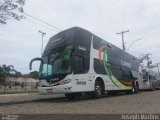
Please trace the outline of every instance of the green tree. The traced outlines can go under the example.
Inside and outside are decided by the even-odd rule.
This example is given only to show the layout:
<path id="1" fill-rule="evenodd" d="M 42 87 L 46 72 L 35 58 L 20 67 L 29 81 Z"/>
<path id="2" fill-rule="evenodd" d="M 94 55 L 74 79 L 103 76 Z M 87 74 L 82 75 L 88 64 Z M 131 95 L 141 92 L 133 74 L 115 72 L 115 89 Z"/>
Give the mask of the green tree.
<path id="1" fill-rule="evenodd" d="M 3 64 L 5 65 L 2 65 L 2 68 L 5 74 L 5 76 L 11 75 L 10 74 L 10 72 L 14 70 L 14 66 L 12 65 L 6 66 L 8 65 Z"/>
<path id="2" fill-rule="evenodd" d="M 0 84 L 4 84 L 5 82 L 5 80 L 7 76 L 14 77 L 18 77 L 22 76 L 21 72 L 19 72 L 16 70 L 15 70 L 13 65 L 8 65 L 2 64 L 4 65 L 0 66 Z"/>
<path id="3" fill-rule="evenodd" d="M 23 13 L 23 7 L 25 4 L 25 0 L 1 0 L 0 3 L 0 24 L 6 24 L 8 19 L 13 18 L 17 20 L 23 19 L 24 17 L 23 15 L 19 15 L 16 11 L 18 11 L 22 13 Z"/>
<path id="4" fill-rule="evenodd" d="M 12 65 L 6 66 L 8 65 L 3 64 L 0 68 L 0 73 L 2 77 L 0 77 L 5 79 L 5 77 L 10 75 L 10 72 L 14 70 L 14 66 Z"/>
<path id="5" fill-rule="evenodd" d="M 34 71 L 29 73 L 29 77 L 32 78 L 38 79 L 39 75 L 38 71 Z"/>
<path id="6" fill-rule="evenodd" d="M 0 65 L 0 84 L 3 84 L 5 80 L 5 72 L 4 72 L 2 67 Z"/>

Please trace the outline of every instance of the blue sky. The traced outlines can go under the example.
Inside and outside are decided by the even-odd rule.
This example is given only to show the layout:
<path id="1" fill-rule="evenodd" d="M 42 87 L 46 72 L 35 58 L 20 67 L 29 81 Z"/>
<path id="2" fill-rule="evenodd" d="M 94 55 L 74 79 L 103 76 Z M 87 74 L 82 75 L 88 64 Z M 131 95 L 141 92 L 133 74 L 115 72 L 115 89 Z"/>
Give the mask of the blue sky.
<path id="1" fill-rule="evenodd" d="M 142 54 L 151 53 L 151 58 L 154 63 L 160 62 L 160 13 L 159 15 L 160 7 L 160 0 L 35 0 L 26 0 L 26 3 L 24 7 L 24 12 L 35 17 L 55 26 L 63 30 L 67 29 L 74 26 L 78 26 L 88 30 L 97 35 L 103 39 L 108 41 L 121 48 L 122 48 L 121 41 L 121 36 L 116 34 L 116 32 L 129 29 L 130 32 L 125 34 L 125 44 L 128 48 L 132 42 L 137 39 L 142 38 L 142 40 L 136 42 L 131 48 L 128 52 L 138 57 L 144 55 Z M 10 64 L 14 65 L 16 70 L 26 73 L 30 72 L 28 66 L 31 59 L 35 57 L 40 57 L 41 51 L 41 36 L 38 32 L 39 30 L 43 31 L 47 33 L 44 37 L 44 48 L 50 37 L 61 31 L 59 31 L 56 29 L 38 21 L 26 16 L 26 19 L 19 21 L 12 19 L 8 20 L 8 25 L 0 25 L 0 65 L 5 64 L 10 65 Z M 33 66 L 34 70 L 38 70 L 38 63 Z"/>

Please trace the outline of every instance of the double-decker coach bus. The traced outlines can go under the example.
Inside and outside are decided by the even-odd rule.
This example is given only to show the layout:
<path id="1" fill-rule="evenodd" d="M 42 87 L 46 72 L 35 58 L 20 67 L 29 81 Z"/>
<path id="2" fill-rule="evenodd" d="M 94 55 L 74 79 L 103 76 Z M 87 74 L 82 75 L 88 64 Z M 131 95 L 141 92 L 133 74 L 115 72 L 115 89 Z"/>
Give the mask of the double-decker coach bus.
<path id="1" fill-rule="evenodd" d="M 41 61 L 39 73 L 39 84 L 38 91 L 41 93 L 52 93 L 56 94 L 60 93 L 64 93 L 66 97 L 70 99 L 75 97 L 78 94 L 85 93 L 92 94 L 93 97 L 98 98 L 102 96 L 104 92 L 110 93 L 114 91 L 119 91 L 126 90 L 132 93 L 137 93 L 139 87 L 137 79 L 138 78 L 139 60 L 135 57 L 115 46 L 107 41 L 100 38 L 88 31 L 84 29 L 78 27 L 74 27 L 67 30 L 63 31 L 52 37 L 50 39 L 44 50 L 43 54 L 41 58 L 35 58 L 31 60 L 30 65 L 30 70 L 32 67 L 32 62 L 37 60 Z"/>

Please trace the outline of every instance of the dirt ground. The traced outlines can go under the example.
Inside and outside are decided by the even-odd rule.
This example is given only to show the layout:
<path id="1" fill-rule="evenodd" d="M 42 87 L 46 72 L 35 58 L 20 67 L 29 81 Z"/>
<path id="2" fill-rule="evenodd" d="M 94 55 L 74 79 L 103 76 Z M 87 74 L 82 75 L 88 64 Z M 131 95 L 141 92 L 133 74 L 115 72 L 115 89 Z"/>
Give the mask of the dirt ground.
<path id="1" fill-rule="evenodd" d="M 138 94 L 131 95 L 129 94 L 122 94 L 111 96 L 107 95 L 99 99 L 92 99 L 89 97 L 81 98 L 73 100 L 68 100 L 63 97 L 64 96 L 57 98 L 50 99 L 46 99 L 39 101 L 19 103 L 9 104 L 1 104 L 0 107 L 0 113 L 9 114 L 113 114 L 117 113 L 117 114 L 136 113 L 140 114 L 141 113 L 146 113 L 150 114 L 152 113 L 157 114 L 155 113 L 160 113 L 160 91 L 156 90 L 158 91 L 149 91 L 141 92 Z"/>

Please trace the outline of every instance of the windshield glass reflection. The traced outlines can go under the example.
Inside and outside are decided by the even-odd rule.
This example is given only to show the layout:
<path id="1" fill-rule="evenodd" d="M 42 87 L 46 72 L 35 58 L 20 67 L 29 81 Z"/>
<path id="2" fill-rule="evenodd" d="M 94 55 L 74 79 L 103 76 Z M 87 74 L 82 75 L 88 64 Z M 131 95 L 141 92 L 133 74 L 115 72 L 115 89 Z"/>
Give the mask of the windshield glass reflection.
<path id="1" fill-rule="evenodd" d="M 46 77 L 50 76 L 54 77 L 53 76 L 57 77 L 57 76 L 71 73 L 71 54 L 73 50 L 73 47 L 70 45 L 66 47 L 65 46 L 64 50 L 60 50 L 50 54 L 42 58 L 44 62 L 43 66 L 41 63 L 40 72 L 40 77 Z"/>

